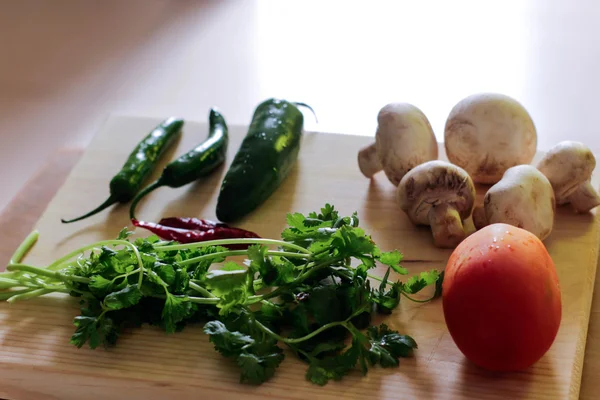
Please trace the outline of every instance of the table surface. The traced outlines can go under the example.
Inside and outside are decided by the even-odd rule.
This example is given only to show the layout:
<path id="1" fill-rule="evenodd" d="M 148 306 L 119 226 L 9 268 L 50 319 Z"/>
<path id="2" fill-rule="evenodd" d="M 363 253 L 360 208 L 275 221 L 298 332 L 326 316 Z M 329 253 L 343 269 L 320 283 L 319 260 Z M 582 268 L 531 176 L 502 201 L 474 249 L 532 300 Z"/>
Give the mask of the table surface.
<path id="1" fill-rule="evenodd" d="M 5 209 L 0 224 L 4 228 L 21 220 L 23 231 L 59 184 L 78 150 L 56 153 L 58 148 L 83 148 L 110 112 L 154 116 L 179 115 L 193 120 L 206 120 L 209 106 L 218 105 L 232 124 L 248 123 L 255 105 L 265 97 L 276 96 L 310 103 L 319 113 L 319 126 L 307 120 L 307 128 L 323 131 L 373 135 L 377 110 L 389 101 L 406 101 L 419 106 L 428 116 L 439 140 L 443 138 L 443 124 L 451 107 L 464 96 L 481 91 L 498 91 L 515 97 L 528 108 L 538 128 L 539 148 L 545 150 L 562 139 L 582 140 L 600 154 L 600 136 L 595 132 L 600 120 L 596 107 L 600 81 L 595 78 L 600 60 L 599 33 L 600 3 L 595 0 L 513 0 L 482 2 L 475 0 L 400 1 L 392 2 L 293 0 L 234 1 L 140 0 L 116 1 L 40 0 L 0 1 L 0 47 L 6 56 L 0 64 L 0 175 L 0 211 L 19 192 L 18 199 Z M 600 300 L 597 295 L 593 304 L 583 378 L 581 399 L 594 399 L 600 384 L 593 380 L 600 372 L 600 322 Z M 29 211 L 17 219 L 17 211 Z"/>

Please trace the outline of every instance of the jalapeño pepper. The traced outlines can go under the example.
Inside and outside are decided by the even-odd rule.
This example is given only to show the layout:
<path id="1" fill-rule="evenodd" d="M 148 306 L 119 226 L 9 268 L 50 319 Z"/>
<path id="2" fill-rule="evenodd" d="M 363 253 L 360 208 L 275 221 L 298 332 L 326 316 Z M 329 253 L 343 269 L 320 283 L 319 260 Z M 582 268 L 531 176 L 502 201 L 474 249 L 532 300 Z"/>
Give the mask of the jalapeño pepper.
<path id="1" fill-rule="evenodd" d="M 295 103 L 277 99 L 268 99 L 257 106 L 247 133 L 224 179 L 220 190 L 216 212 L 217 217 L 220 221 L 229 222 L 239 219 L 252 211 L 262 203 L 275 191 L 290 172 L 298 156 L 303 128 L 303 116 L 297 106 L 304 106 L 312 110 L 309 106 L 303 103 Z"/>
<path id="2" fill-rule="evenodd" d="M 95 209 L 84 215 L 73 219 L 68 220 L 62 219 L 62 223 L 69 223 L 81 220 L 96 214 L 112 205 L 116 203 L 125 203 L 129 201 L 134 197 L 141 187 L 145 179 L 149 176 L 156 166 L 158 160 L 179 134 L 183 125 L 183 120 L 174 118 L 169 118 L 161 123 L 140 142 L 129 156 L 126 162 L 119 173 L 113 177 L 110 183 L 110 195 L 108 199 Z"/>
<path id="3" fill-rule="evenodd" d="M 178 188 L 208 175 L 221 165 L 225 161 L 228 144 L 228 129 L 224 117 L 215 108 L 211 108 L 209 116 L 209 133 L 208 138 L 196 147 L 167 165 L 159 179 L 149 185 L 137 194 L 133 200 L 130 209 L 130 218 L 135 220 L 135 209 L 139 201 L 146 195 L 156 189 L 163 186 L 174 188 Z"/>

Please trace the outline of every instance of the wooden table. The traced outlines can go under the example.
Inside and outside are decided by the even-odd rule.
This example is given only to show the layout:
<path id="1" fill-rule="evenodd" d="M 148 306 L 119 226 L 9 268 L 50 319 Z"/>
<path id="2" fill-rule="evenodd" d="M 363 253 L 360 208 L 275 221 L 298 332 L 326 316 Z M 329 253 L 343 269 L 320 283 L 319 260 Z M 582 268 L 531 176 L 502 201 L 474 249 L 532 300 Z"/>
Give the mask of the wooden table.
<path id="1" fill-rule="evenodd" d="M 43 167 L 25 186 L 15 197 L 0 215 L 0 225 L 3 229 L 0 235 L 0 265 L 6 265 L 13 251 L 23 239 L 31 230 L 49 202 L 65 180 L 72 168 L 83 153 L 82 149 L 74 148 L 57 150 L 45 163 Z M 582 381 L 580 393 L 580 400 L 597 400 L 600 383 L 597 378 L 600 368 L 600 296 L 594 296 L 590 318 L 587 344 L 582 375 Z M 600 280 L 596 278 L 595 293 L 599 292 Z"/>

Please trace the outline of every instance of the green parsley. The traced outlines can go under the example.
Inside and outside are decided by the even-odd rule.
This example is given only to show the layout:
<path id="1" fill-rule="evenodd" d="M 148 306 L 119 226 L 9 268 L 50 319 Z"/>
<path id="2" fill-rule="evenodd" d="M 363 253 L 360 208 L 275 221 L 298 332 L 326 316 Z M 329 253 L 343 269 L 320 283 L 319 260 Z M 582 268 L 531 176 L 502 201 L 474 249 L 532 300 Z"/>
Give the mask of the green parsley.
<path id="1" fill-rule="evenodd" d="M 146 323 L 161 327 L 168 333 L 173 333 L 192 323 L 204 322 L 204 332 L 217 351 L 237 365 L 240 371 L 240 382 L 256 385 L 271 379 L 284 358 L 283 347 L 307 363 L 306 379 L 318 385 L 340 379 L 356 368 L 364 374 L 375 365 L 385 368 L 398 366 L 400 358 L 410 356 L 418 345 L 410 336 L 402 335 L 385 325 L 370 326 L 373 313 L 390 314 L 399 304 L 402 296 L 418 302 L 428 301 L 440 295 L 443 275 L 433 269 L 403 281 L 390 281 L 391 273 L 403 275 L 409 273 L 401 265 L 402 255 L 399 251 L 382 252 L 360 227 L 357 214 L 342 218 L 334 207 L 328 204 L 318 212 L 305 215 L 297 213 L 287 215 L 288 226 L 282 233 L 282 240 L 266 239 L 228 239 L 188 244 L 160 241 L 156 236 L 130 241 L 130 233 L 125 228 L 115 240 L 102 241 L 76 250 L 43 269 L 21 263 L 21 259 L 38 237 L 31 234 L 14 255 L 5 273 L 0 274 L 0 300 L 15 302 L 60 291 L 80 299 L 81 314 L 74 319 L 75 331 L 69 342 L 78 347 L 87 345 L 91 348 L 115 345 L 122 330 Z M 411 297 L 429 285 L 436 288 L 431 299 L 419 300 Z M 369 273 L 378 263 L 388 267 L 382 278 Z M 244 254 L 247 259 L 243 266 L 227 259 Z M 226 246 L 246 244 L 247 250 L 230 250 Z M 380 281 L 376 287 L 371 288 L 371 280 Z"/>

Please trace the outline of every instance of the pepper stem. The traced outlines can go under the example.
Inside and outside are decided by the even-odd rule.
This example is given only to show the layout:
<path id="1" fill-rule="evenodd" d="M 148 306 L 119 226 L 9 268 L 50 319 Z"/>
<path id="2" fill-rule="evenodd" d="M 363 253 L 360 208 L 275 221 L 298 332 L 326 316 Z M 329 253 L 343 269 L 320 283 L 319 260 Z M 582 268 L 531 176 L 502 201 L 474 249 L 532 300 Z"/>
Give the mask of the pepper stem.
<path id="1" fill-rule="evenodd" d="M 310 110 L 314 117 L 315 117 L 315 120 L 318 124 L 318 119 L 316 113 L 312 107 L 305 103 L 301 102 L 296 102 L 292 103 L 295 104 L 297 106 L 304 107 Z"/>
<path id="2" fill-rule="evenodd" d="M 112 205 L 118 202 L 117 201 L 117 200 L 112 194 L 107 200 L 95 209 L 86 214 L 76 218 L 68 220 L 62 219 L 61 220 L 62 223 L 70 223 L 82 220 L 98 213 Z"/>
<path id="3" fill-rule="evenodd" d="M 158 180 L 149 185 L 140 191 L 134 198 L 131 204 L 129 214 L 131 219 L 137 219 L 135 216 L 135 209 L 140 200 L 145 196 L 154 190 L 165 185 L 159 178 Z"/>

